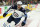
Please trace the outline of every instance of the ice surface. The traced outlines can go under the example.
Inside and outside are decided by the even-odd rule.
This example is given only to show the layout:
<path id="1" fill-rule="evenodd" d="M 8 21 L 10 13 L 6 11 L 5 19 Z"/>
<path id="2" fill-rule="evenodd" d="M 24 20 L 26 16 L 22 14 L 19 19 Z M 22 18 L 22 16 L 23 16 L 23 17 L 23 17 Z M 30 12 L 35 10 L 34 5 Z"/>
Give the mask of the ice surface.
<path id="1" fill-rule="evenodd" d="M 28 14 L 28 19 L 32 22 L 30 23 L 29 21 L 30 25 L 29 23 L 28 27 L 39 27 L 40 25 L 40 12 L 35 10 L 34 11 L 30 11 Z M 32 20 L 33 21 L 31 21 L 31 20 Z"/>

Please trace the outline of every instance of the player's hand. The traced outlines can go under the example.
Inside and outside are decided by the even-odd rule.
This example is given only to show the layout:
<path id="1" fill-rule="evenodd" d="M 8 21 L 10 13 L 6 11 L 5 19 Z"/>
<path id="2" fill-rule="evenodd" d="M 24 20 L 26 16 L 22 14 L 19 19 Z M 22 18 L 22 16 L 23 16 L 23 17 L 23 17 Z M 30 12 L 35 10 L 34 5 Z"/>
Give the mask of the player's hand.
<path id="1" fill-rule="evenodd" d="M 6 13 L 4 13 L 3 16 L 4 17 L 8 14 Z"/>

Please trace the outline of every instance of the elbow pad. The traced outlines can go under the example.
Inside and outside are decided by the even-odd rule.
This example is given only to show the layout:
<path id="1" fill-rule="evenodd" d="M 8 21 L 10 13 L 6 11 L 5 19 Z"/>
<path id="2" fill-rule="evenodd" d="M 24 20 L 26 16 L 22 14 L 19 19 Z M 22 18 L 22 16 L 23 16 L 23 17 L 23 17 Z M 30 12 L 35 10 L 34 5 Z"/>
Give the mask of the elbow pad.
<path id="1" fill-rule="evenodd" d="M 7 13 L 6 11 L 3 15 L 4 18 L 7 14 Z"/>

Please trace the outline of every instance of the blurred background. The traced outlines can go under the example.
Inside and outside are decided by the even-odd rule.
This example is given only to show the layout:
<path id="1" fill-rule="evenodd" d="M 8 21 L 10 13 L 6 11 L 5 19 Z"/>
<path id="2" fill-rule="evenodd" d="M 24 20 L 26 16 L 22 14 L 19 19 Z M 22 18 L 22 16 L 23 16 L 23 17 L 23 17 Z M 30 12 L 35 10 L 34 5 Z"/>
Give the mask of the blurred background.
<path id="1" fill-rule="evenodd" d="M 33 4 L 35 4 L 40 3 L 40 0 L 0 0 L 0 5 L 3 5 L 5 2 L 7 6 L 8 5 L 16 4 L 17 1 L 22 1 L 24 5 L 25 4 L 30 4 L 28 3 Z M 4 2 L 3 3 L 3 1 L 4 1 Z"/>
<path id="2" fill-rule="evenodd" d="M 11 6 L 17 3 L 17 1 L 22 1 L 23 2 L 22 7 L 25 8 L 28 15 L 30 17 L 27 19 L 27 25 L 25 27 L 28 26 L 28 27 L 37 27 L 40 26 L 39 24 L 40 24 L 40 0 L 0 0 L 0 23 L 2 25 L 3 22 L 6 21 L 6 17 L 9 17 L 11 15 L 11 13 L 7 14 L 7 16 L 5 17 L 5 18 L 3 17 L 3 15 Z M 30 11 L 32 11 L 31 13 Z M 3 19 L 4 18 L 4 19 Z M 36 25 L 35 24 L 36 24 Z"/>

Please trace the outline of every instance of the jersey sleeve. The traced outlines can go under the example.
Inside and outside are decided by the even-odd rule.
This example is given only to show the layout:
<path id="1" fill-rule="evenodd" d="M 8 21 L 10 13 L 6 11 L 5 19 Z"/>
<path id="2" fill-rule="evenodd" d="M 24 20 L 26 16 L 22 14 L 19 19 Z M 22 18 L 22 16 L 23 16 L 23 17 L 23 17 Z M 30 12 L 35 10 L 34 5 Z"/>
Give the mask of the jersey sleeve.
<path id="1" fill-rule="evenodd" d="M 13 5 L 15 6 L 11 6 L 3 15 L 3 17 L 5 17 L 10 9 L 17 9 L 17 5 Z"/>
<path id="2" fill-rule="evenodd" d="M 25 18 L 23 22 L 25 23 L 27 18 L 27 14 L 25 9 L 23 9 L 23 11 Z"/>
<path id="3" fill-rule="evenodd" d="M 11 9 L 17 9 L 17 5 L 13 5 L 15 6 L 11 6 L 7 11 L 7 12 Z"/>

